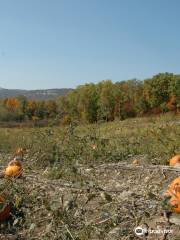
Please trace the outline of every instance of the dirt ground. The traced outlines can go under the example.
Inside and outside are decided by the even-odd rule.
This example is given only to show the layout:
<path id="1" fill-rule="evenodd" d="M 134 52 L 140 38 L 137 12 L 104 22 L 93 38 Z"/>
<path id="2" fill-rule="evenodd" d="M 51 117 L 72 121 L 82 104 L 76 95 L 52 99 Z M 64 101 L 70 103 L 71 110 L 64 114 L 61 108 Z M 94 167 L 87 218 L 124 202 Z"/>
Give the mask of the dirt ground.
<path id="1" fill-rule="evenodd" d="M 36 172 L 25 172 L 22 179 L 17 179 L 17 184 L 23 185 L 27 192 L 23 195 L 27 194 L 32 201 L 22 204 L 22 210 L 25 214 L 25 220 L 17 220 L 13 225 L 13 232 L 8 228 L 6 222 L 1 225 L 1 229 L 0 239 L 12 240 L 19 239 L 78 239 L 83 240 L 87 239 L 96 240 L 100 239 L 109 240 L 129 240 L 136 239 L 159 240 L 176 240 L 180 239 L 180 217 L 170 213 L 163 206 L 164 194 L 170 182 L 180 174 L 180 169 L 173 169 L 167 166 L 151 165 L 145 162 L 143 157 L 137 157 L 127 162 L 123 162 L 115 164 L 104 164 L 87 168 L 82 166 L 78 168 L 79 174 L 83 179 L 80 181 L 68 182 L 60 180 L 51 180 L 46 177 L 46 172 L 41 174 Z M 147 231 L 142 235 L 137 236 L 134 229 L 138 227 Z M 138 164 L 132 164 L 132 160 L 138 160 Z"/>

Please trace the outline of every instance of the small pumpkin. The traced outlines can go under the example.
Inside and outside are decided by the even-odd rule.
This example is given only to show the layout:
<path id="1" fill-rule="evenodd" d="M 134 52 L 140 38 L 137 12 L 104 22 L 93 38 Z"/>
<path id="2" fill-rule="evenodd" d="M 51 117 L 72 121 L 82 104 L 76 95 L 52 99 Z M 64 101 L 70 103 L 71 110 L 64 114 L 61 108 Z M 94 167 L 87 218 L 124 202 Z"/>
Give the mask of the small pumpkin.
<path id="1" fill-rule="evenodd" d="M 171 166 L 180 166 L 180 155 L 175 155 L 174 157 L 169 160 L 170 167 Z"/>
<path id="2" fill-rule="evenodd" d="M 180 177 L 179 177 L 175 179 L 174 179 L 171 184 L 170 184 L 166 193 L 166 196 L 170 197 L 169 203 L 172 208 L 172 211 L 178 213 L 180 213 Z"/>
<path id="3" fill-rule="evenodd" d="M 134 165 L 138 165 L 139 163 L 140 162 L 136 159 L 134 160 L 133 160 L 132 164 Z"/>
<path id="4" fill-rule="evenodd" d="M 22 170 L 22 165 L 20 161 L 15 159 L 10 162 L 5 170 L 5 176 L 10 177 L 18 177 L 22 176 L 22 172 L 23 168 Z"/>
<path id="5" fill-rule="evenodd" d="M 4 221 L 10 217 L 11 211 L 11 207 L 12 209 L 11 205 L 6 203 L 4 198 L 1 196 L 0 197 L 0 221 Z"/>
<path id="6" fill-rule="evenodd" d="M 24 156 L 27 152 L 28 151 L 24 148 L 18 148 L 15 153 L 14 156 L 17 157 L 23 158 Z"/>
<path id="7" fill-rule="evenodd" d="M 95 144 L 94 144 L 91 146 L 93 150 L 96 150 L 97 149 L 97 145 Z"/>

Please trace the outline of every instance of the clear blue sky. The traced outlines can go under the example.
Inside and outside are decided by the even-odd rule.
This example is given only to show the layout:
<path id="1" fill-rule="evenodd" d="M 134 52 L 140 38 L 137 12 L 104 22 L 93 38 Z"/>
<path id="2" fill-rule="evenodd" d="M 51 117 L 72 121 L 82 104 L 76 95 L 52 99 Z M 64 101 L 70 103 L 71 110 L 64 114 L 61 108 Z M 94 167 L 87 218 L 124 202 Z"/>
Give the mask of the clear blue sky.
<path id="1" fill-rule="evenodd" d="M 179 29 L 180 25 L 180 0 L 0 0 L 0 86 L 7 88 L 20 88 L 27 89 L 73 87 L 88 82 L 97 82 L 104 79 L 110 79 L 117 81 L 135 78 L 143 79 L 151 76 L 159 72 L 169 72 L 180 73 L 180 33 Z"/>

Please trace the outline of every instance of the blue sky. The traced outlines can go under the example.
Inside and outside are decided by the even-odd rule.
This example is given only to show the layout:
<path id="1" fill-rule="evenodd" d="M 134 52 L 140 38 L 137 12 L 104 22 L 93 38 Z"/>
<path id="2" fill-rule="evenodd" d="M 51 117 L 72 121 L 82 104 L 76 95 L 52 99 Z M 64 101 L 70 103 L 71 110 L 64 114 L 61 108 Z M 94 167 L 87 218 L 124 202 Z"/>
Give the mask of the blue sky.
<path id="1" fill-rule="evenodd" d="M 110 79 L 117 81 L 134 78 L 143 79 L 160 72 L 166 72 L 180 73 L 180 33 L 179 29 L 180 23 L 180 17 L 179 13 L 180 5 L 180 0 L 0 0 L 0 86 L 7 88 L 21 88 L 26 89 L 49 88 L 73 87 L 88 82 L 97 82 L 104 79 Z"/>

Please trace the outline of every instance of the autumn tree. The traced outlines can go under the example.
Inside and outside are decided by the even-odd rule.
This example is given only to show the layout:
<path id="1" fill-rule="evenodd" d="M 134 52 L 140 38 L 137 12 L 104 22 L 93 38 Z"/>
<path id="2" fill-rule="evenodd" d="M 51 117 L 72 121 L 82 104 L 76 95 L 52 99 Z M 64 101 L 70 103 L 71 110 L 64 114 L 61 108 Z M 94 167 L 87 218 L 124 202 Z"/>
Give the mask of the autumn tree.
<path id="1" fill-rule="evenodd" d="M 20 106 L 20 103 L 18 99 L 16 98 L 9 98 L 5 101 L 5 105 L 8 110 L 13 112 L 17 111 Z"/>

